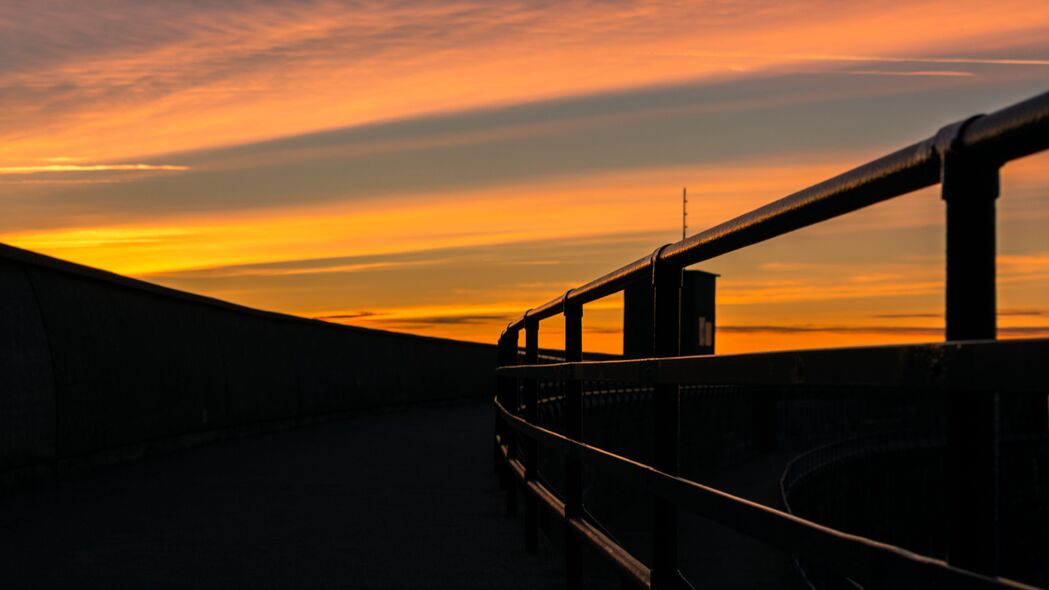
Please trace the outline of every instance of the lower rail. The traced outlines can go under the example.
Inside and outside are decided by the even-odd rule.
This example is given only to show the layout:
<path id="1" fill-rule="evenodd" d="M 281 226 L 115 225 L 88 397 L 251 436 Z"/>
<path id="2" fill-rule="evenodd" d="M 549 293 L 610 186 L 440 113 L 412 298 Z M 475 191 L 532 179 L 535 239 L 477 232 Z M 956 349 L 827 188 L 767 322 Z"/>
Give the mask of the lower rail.
<path id="1" fill-rule="evenodd" d="M 511 430 L 569 458 L 638 481 L 650 494 L 675 503 L 678 507 L 792 554 L 821 563 L 867 587 L 880 588 L 941 588 L 974 589 L 1006 588 L 1031 589 L 1035 587 L 1004 578 L 986 576 L 955 567 L 943 561 L 863 537 L 842 532 L 689 480 L 662 472 L 652 467 L 572 439 L 524 420 L 495 400 L 495 406 L 500 420 Z M 563 504 L 541 482 L 526 479 L 523 464 L 511 458 L 508 447 L 497 440 L 508 467 L 520 486 L 565 521 L 574 532 L 613 564 L 638 587 L 651 588 L 651 569 L 584 518 L 565 519 Z"/>

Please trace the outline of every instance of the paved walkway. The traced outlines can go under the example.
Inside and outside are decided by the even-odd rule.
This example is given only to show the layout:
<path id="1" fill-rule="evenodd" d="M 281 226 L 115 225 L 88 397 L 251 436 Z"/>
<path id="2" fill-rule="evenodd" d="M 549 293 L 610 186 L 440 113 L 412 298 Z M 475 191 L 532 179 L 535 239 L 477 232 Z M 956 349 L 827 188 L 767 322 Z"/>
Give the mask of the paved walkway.
<path id="1" fill-rule="evenodd" d="M 562 560 L 554 553 L 524 554 L 522 525 L 504 514 L 503 499 L 491 470 L 491 408 L 485 403 L 472 403 L 358 418 L 187 450 L 116 467 L 38 490 L 0 497 L 0 588 L 223 588 L 372 588 L 541 589 L 562 587 Z"/>
<path id="2" fill-rule="evenodd" d="M 807 590 L 798 573 L 792 556 L 742 534 L 690 514 L 682 514 L 681 525 L 682 570 L 696 587 L 742 590 L 761 588 L 785 590 Z M 702 483 L 743 498 L 782 510 L 783 506 L 779 488 L 779 478 L 794 452 L 779 452 L 760 455 L 738 465 L 720 470 Z"/>
<path id="3" fill-rule="evenodd" d="M 0 588 L 202 588 L 241 589 L 350 588 L 563 589 L 563 556 L 556 547 L 543 540 L 538 556 L 523 552 L 523 522 L 507 517 L 491 464 L 492 411 L 488 403 L 469 403 L 362 417 L 191 449 L 115 467 L 38 489 L 0 497 Z M 699 518 L 682 515 L 682 568 L 698 588 L 794 588 L 798 580 L 789 556 Z M 758 501 L 778 505 L 775 483 L 787 455 L 773 455 L 724 471 L 708 483 Z M 586 587 L 619 588 L 618 579 L 591 555 Z"/>

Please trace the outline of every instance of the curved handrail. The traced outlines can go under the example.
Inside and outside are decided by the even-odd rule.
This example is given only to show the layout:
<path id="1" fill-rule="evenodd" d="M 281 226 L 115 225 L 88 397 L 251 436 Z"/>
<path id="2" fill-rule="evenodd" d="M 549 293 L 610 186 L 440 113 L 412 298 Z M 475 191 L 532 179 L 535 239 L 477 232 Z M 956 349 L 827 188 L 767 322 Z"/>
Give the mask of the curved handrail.
<path id="1" fill-rule="evenodd" d="M 811 556 L 818 555 L 841 571 L 860 572 L 860 580 L 871 580 L 884 587 L 1015 588 L 1033 589 L 1033 587 L 1003 578 L 993 578 L 953 567 L 945 562 L 860 536 L 842 532 L 699 483 L 665 473 L 647 465 L 578 441 L 531 423 L 515 415 L 495 399 L 493 403 L 500 417 L 514 430 L 565 456 L 634 479 L 653 494 L 674 501 L 683 508 L 790 552 L 799 552 Z M 639 585 L 648 586 L 648 570 L 620 545 L 598 547 Z M 516 473 L 522 484 L 543 489 L 538 497 L 547 502 L 554 495 L 540 483 L 526 480 L 522 468 Z M 569 525 L 577 528 L 594 526 L 581 518 L 567 518 Z M 549 504 L 552 508 L 564 514 L 563 505 Z M 611 542 L 603 536 L 599 541 Z"/>
<path id="2" fill-rule="evenodd" d="M 670 279 L 686 267 L 941 182 L 947 207 L 947 338 L 974 342 L 997 354 L 1011 346 L 995 343 L 994 202 L 998 195 L 998 169 L 1007 162 L 1049 148 L 1049 91 L 988 115 L 977 115 L 944 127 L 932 136 L 675 243 L 659 247 L 649 255 L 566 292 L 510 322 L 500 337 L 499 394 L 496 399 L 498 447 L 522 486 L 556 511 L 579 536 L 617 564 L 623 574 L 642 586 L 653 585 L 651 575 L 661 576 L 655 586 L 687 584 L 677 571 L 674 543 L 660 543 L 661 533 L 676 537 L 675 504 L 791 552 L 799 547 L 848 569 L 849 576 L 877 584 L 890 581 L 907 586 L 934 581 L 952 587 L 1026 587 L 1016 582 L 970 572 L 970 568 L 997 574 L 997 522 L 994 510 L 997 481 L 997 428 L 979 428 L 979 437 L 956 436 L 949 451 L 969 465 L 954 475 L 957 490 L 975 489 L 982 509 L 975 529 L 953 540 L 950 564 L 867 539 L 848 535 L 677 477 L 679 408 L 671 396 L 680 394 L 679 381 L 652 376 L 704 357 L 634 361 L 581 362 L 582 305 L 622 290 L 637 281 L 650 278 L 655 308 L 652 329 L 656 352 L 666 358 L 677 350 L 681 284 Z M 634 462 L 582 443 L 582 379 L 608 380 L 610 376 L 654 384 L 656 435 L 654 467 Z M 579 488 L 583 462 L 637 478 L 659 499 L 654 508 L 654 570 L 648 569 L 586 519 Z M 518 378 L 527 381 L 526 397 L 534 397 L 538 380 L 553 378 L 571 386 L 565 400 L 573 417 L 564 437 L 520 416 Z M 553 365 L 517 364 L 519 332 L 527 326 L 536 343 L 539 321 L 563 313 L 566 320 L 566 363 Z M 569 504 L 550 504 L 553 495 L 536 476 L 535 451 L 526 451 L 523 464 L 515 455 L 518 434 L 528 443 L 552 446 L 568 459 Z M 958 403 L 950 418 L 959 425 L 996 419 L 993 411 L 970 398 Z M 768 354 L 726 361 L 730 373 L 746 362 L 752 371 L 779 356 Z M 568 544 L 569 581 L 579 577 L 576 541 Z M 869 362 L 886 352 L 839 349 L 829 354 L 861 354 Z M 941 356 L 921 374 L 935 382 L 941 378 Z M 797 380 L 803 365 L 790 366 L 782 384 Z M 971 486 L 982 474 L 991 474 L 993 486 Z M 763 401 L 762 420 L 768 419 L 771 406 Z M 534 512 L 529 506 L 528 526 L 534 530 Z M 539 401 L 533 399 L 524 406 L 534 409 Z"/>
<path id="3" fill-rule="evenodd" d="M 963 150 L 974 157 L 991 159 L 999 165 L 1049 148 L 1049 91 L 993 113 L 946 126 L 930 137 L 687 238 L 668 245 L 532 309 L 508 324 L 505 332 L 523 329 L 525 319 L 543 320 L 563 312 L 565 303 L 584 304 L 618 292 L 628 284 L 649 275 L 654 262 L 669 264 L 682 268 L 884 201 L 937 184 L 940 179 L 944 153 L 948 147 Z M 944 131 L 957 130 L 962 132 L 949 147 L 943 139 Z"/>

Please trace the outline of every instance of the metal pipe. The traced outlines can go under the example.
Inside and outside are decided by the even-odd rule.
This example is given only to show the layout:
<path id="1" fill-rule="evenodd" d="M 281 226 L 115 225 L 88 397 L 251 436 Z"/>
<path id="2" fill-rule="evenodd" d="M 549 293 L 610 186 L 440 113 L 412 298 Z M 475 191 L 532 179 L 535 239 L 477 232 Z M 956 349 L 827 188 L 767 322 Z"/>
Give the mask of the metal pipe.
<path id="1" fill-rule="evenodd" d="M 995 202 L 999 194 L 999 162 L 970 152 L 961 142 L 967 129 L 983 118 L 975 117 L 944 128 L 938 135 L 936 148 L 941 162 L 942 194 L 946 207 L 946 337 L 948 341 L 996 339 L 996 229 Z M 956 566 L 996 576 L 999 565 L 999 395 L 996 389 L 949 395 L 947 402 L 947 521 L 948 561 Z"/>
<path id="2" fill-rule="evenodd" d="M 518 404 L 518 379 L 512 376 L 500 376 L 497 383 L 501 402 L 507 407 L 513 408 L 516 412 Z M 501 365 L 506 366 L 516 365 L 518 360 L 519 332 L 511 331 L 505 334 L 501 341 L 500 349 Z M 505 508 L 508 515 L 516 515 L 517 509 L 517 483 L 511 478 L 504 476 L 509 481 L 505 486 L 506 491 Z M 517 440 L 516 430 L 504 429 L 502 435 L 502 439 L 507 446 L 508 456 L 512 459 L 516 458 Z"/>
<path id="3" fill-rule="evenodd" d="M 682 269 L 665 262 L 658 262 L 663 247 L 652 253 L 652 276 L 650 284 L 653 291 L 653 351 L 657 357 L 674 357 L 680 353 L 680 334 Z M 690 588 L 678 569 L 678 509 L 674 503 L 665 498 L 656 496 L 653 500 L 653 552 L 652 585 L 653 589 Z M 661 383 L 656 386 L 656 393 L 653 398 L 654 430 L 654 468 L 674 476 L 679 473 L 680 415 L 680 389 L 677 384 Z"/>
<path id="4" fill-rule="evenodd" d="M 940 179 L 940 155 L 936 148 L 938 136 L 933 136 L 776 201 L 717 226 L 670 245 L 660 256 L 660 260 L 683 268 L 855 210 L 936 184 Z M 958 138 L 958 145 L 968 152 L 1003 163 L 1049 148 L 1049 91 L 985 116 L 969 125 Z M 571 296 L 553 299 L 527 313 L 527 317 L 544 319 L 562 312 L 566 300 L 584 304 L 622 290 L 630 282 L 651 273 L 651 257 L 644 257 L 572 290 Z M 517 329 L 523 327 L 525 315 L 510 324 Z"/>
<path id="5" fill-rule="evenodd" d="M 564 428 L 565 436 L 573 440 L 583 442 L 583 411 L 582 380 L 568 380 L 565 385 L 566 393 L 564 420 Z M 582 463 L 576 458 L 567 458 L 565 463 L 566 477 L 565 511 L 567 519 L 582 518 L 584 514 L 582 492 Z M 565 330 L 565 362 L 578 362 L 582 360 L 582 321 L 583 309 L 581 304 L 566 304 L 564 308 Z M 566 529 L 566 585 L 569 590 L 575 590 L 582 587 L 582 544 L 580 539 Z M 564 294 L 567 301 L 570 292 Z"/>
<path id="6" fill-rule="evenodd" d="M 525 547 L 527 552 L 534 553 L 538 551 L 538 500 L 534 495 L 526 494 L 525 501 Z M 538 395 L 539 383 L 537 379 L 526 379 L 524 383 L 524 408 L 523 415 L 524 419 L 532 423 L 538 423 Z M 538 445 L 534 440 L 526 438 L 522 443 L 526 482 L 535 481 L 538 477 Z M 525 364 L 538 364 L 538 349 L 539 321 L 530 319 L 526 324 L 525 331 Z"/>
<path id="7" fill-rule="evenodd" d="M 820 561 L 842 574 L 873 587 L 895 588 L 903 587 L 967 588 L 978 589 L 1009 588 L 1035 590 L 1033 586 L 967 571 L 933 558 L 917 554 L 902 548 L 836 530 L 776 509 L 729 494 L 711 487 L 664 473 L 652 467 L 576 441 L 557 433 L 529 423 L 511 414 L 496 401 L 496 410 L 505 417 L 509 425 L 564 456 L 634 481 L 653 493 L 672 500 L 688 511 L 791 553 Z"/>

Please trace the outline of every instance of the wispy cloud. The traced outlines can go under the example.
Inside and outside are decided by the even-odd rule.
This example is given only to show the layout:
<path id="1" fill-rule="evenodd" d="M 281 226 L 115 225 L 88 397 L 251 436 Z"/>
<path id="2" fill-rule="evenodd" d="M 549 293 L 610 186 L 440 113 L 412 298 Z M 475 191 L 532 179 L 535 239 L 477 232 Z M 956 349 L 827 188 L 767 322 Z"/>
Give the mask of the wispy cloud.
<path id="1" fill-rule="evenodd" d="M 194 233 L 194 229 L 183 227 L 168 226 L 143 228 L 125 227 L 91 228 L 78 228 L 60 232 L 24 236 L 17 240 L 19 247 L 42 251 L 66 251 L 70 250 L 85 251 L 92 248 L 115 249 L 123 250 L 133 246 L 155 245 L 190 238 Z"/>
<path id="2" fill-rule="evenodd" d="M 245 277 L 287 277 L 299 275 L 332 274 L 342 274 L 408 268 L 440 264 L 447 261 L 437 259 L 425 260 L 395 260 L 305 265 L 295 267 L 284 264 L 262 264 L 204 268 L 152 273 L 144 276 L 155 279 L 179 279 L 183 280 L 216 279 L 223 279 Z"/>
<path id="3" fill-rule="evenodd" d="M 363 311 L 348 311 L 311 315 L 312 318 L 330 321 L 340 321 L 353 324 L 377 326 L 384 325 L 392 329 L 412 327 L 456 325 L 488 325 L 504 323 L 513 317 L 517 310 L 511 305 L 492 305 L 464 306 L 452 304 L 444 305 L 410 305 Z"/>
<path id="4" fill-rule="evenodd" d="M 666 56 L 682 57 L 751 58 L 776 59 L 794 62 L 843 62 L 923 64 L 996 65 L 1023 66 L 1049 66 L 1049 58 L 1018 58 L 927 56 L 899 56 L 890 54 L 872 55 L 804 53 L 783 52 L 766 53 L 719 51 L 701 52 L 690 51 L 660 54 Z"/>
<path id="5" fill-rule="evenodd" d="M 944 312 L 902 312 L 900 313 L 885 313 L 875 314 L 870 317 L 888 319 L 932 319 L 943 320 L 944 316 Z M 1034 309 L 1004 309 L 996 311 L 999 317 L 1043 317 L 1049 315 L 1046 310 Z"/>
<path id="6" fill-rule="evenodd" d="M 944 117 L 944 103 L 959 110 L 984 108 L 987 103 L 974 97 L 969 104 L 952 89 L 931 78 L 919 83 L 925 94 L 921 101 L 907 101 L 906 93 L 915 90 L 914 84 L 881 83 L 873 89 L 860 78 L 839 77 L 816 86 L 802 76 L 774 76 L 714 83 L 707 82 L 631 90 L 439 116 L 427 116 L 177 155 L 162 164 L 192 169 L 176 172 L 109 172 L 127 181 L 118 185 L 94 183 L 25 185 L 0 221 L 0 231 L 32 228 L 34 223 L 69 226 L 68 218 L 105 215 L 123 221 L 161 216 L 255 210 L 295 204 L 301 206 L 389 199 L 393 207 L 405 200 L 452 194 L 473 196 L 484 190 L 493 201 L 520 185 L 560 182 L 594 175 L 677 168 L 663 180 L 688 183 L 705 198 L 697 203 L 734 198 L 775 198 L 850 167 L 877 153 L 874 148 L 914 139 L 914 130 L 901 131 L 899 102 L 906 103 L 906 117 L 931 121 L 923 124 L 934 130 Z M 727 182 L 741 167 L 782 169 L 793 165 L 797 184 L 772 184 L 787 177 L 780 174 L 765 182 L 755 169 L 747 176 L 752 196 L 729 194 Z M 102 172 L 31 175 L 35 177 L 104 177 Z M 875 94 L 892 104 L 880 110 L 870 109 Z"/>
<path id="7" fill-rule="evenodd" d="M 365 318 L 371 317 L 376 315 L 376 312 L 366 311 L 362 311 L 358 312 L 330 315 L 318 316 L 313 318 L 313 319 L 329 321 L 332 320 L 347 320 Z"/>
<path id="8" fill-rule="evenodd" d="M 46 165 L 0 166 L 0 175 L 52 173 L 77 172 L 137 171 L 183 171 L 190 170 L 190 166 L 165 164 L 50 164 Z"/>
<path id="9" fill-rule="evenodd" d="M 941 0 L 893 1 L 870 5 L 822 1 L 788 3 L 760 0 L 734 4 L 716 0 L 612 3 L 591 1 L 538 3 L 516 0 L 493 4 L 469 0 L 450 4 L 431 0 L 365 3 L 324 0 L 172 4 L 111 0 L 103 12 L 85 4 L 43 0 L 10 7 L 0 19 L 0 94 L 8 114 L 0 124 L 0 136 L 13 140 L 0 145 L 0 159 L 59 152 L 111 159 L 172 151 L 183 151 L 400 117 L 421 112 L 449 111 L 726 75 L 742 70 L 754 72 L 797 63 L 923 63 L 1013 67 L 1045 65 L 1048 61 L 1009 49 L 1043 36 L 1049 15 L 1038 1 L 1014 0 L 990 5 L 972 0 L 956 0 L 947 8 Z"/>
<path id="10" fill-rule="evenodd" d="M 832 281 L 816 280 L 801 280 L 788 284 L 777 284 L 773 282 L 756 281 L 750 286 L 731 285 L 719 294 L 719 302 L 728 305 L 765 305 L 773 303 L 827 301 L 836 300 L 903 297 L 940 292 L 944 286 L 941 281 L 910 278 L 902 281 L 882 281 L 862 282 L 851 284 L 838 284 Z"/>
<path id="11" fill-rule="evenodd" d="M 943 327 L 858 325 L 854 326 L 844 325 L 768 325 L 723 325 L 717 326 L 718 332 L 735 333 L 775 333 L 794 334 L 817 333 L 856 333 L 887 334 L 910 334 L 928 336 L 943 335 Z"/>
<path id="12" fill-rule="evenodd" d="M 459 315 L 406 317 L 392 317 L 388 318 L 378 317 L 372 319 L 393 329 L 412 329 L 441 327 L 451 325 L 487 325 L 496 324 L 507 321 L 513 317 L 513 312 L 502 314 L 483 314 L 467 313 Z"/>
<path id="13" fill-rule="evenodd" d="M 917 77 L 971 77 L 976 75 L 974 72 L 954 70 L 885 70 L 856 69 L 852 70 L 824 71 L 816 71 L 812 70 L 798 72 L 801 73 L 810 73 L 863 76 Z"/>
<path id="14" fill-rule="evenodd" d="M 1045 90 L 1049 4 L 1036 0 L 891 0 L 879 3 L 755 0 L 500 2 L 286 0 L 168 3 L 109 0 L 104 11 L 88 3 L 44 0 L 12 5 L 0 15 L 0 186 L 5 240 L 90 264 L 253 305 L 337 321 L 492 341 L 505 319 L 678 236 L 680 186 L 689 185 L 692 226 L 710 226 L 849 168 L 955 120 Z M 774 255 L 743 253 L 720 268 L 726 341 L 759 347 L 780 333 L 784 344 L 925 337 L 934 317 L 918 317 L 942 299 L 942 263 L 929 260 L 896 264 L 909 248 L 939 248 L 942 202 L 928 193 L 924 210 L 910 203 L 862 211 L 849 219 L 776 241 Z M 1028 245 L 999 260 L 1004 293 L 1027 292 L 1014 306 L 1037 306 L 1035 281 L 1049 274 L 1037 248 Z M 614 344 L 619 313 L 605 302 L 587 308 L 586 334 Z M 870 318 L 872 306 L 901 316 L 876 335 L 848 318 Z M 1007 183 L 1025 164 L 1017 164 L 1003 178 Z"/>
<path id="15" fill-rule="evenodd" d="M 935 319 L 942 320 L 944 316 L 943 312 L 938 313 L 934 312 L 905 312 L 903 313 L 887 313 L 873 314 L 871 317 L 883 319 Z"/>
<path id="16" fill-rule="evenodd" d="M 832 334 L 866 334 L 889 335 L 908 335 L 938 337 L 942 337 L 944 333 L 943 327 L 904 326 L 889 325 L 798 325 L 782 324 L 784 325 L 722 325 L 717 327 L 718 332 L 756 334 L 774 333 L 781 334 L 807 334 L 811 333 Z M 1049 335 L 1049 325 L 1044 326 L 1013 326 L 1001 327 L 997 330 L 1002 337 L 1021 337 L 1026 336 Z"/>

